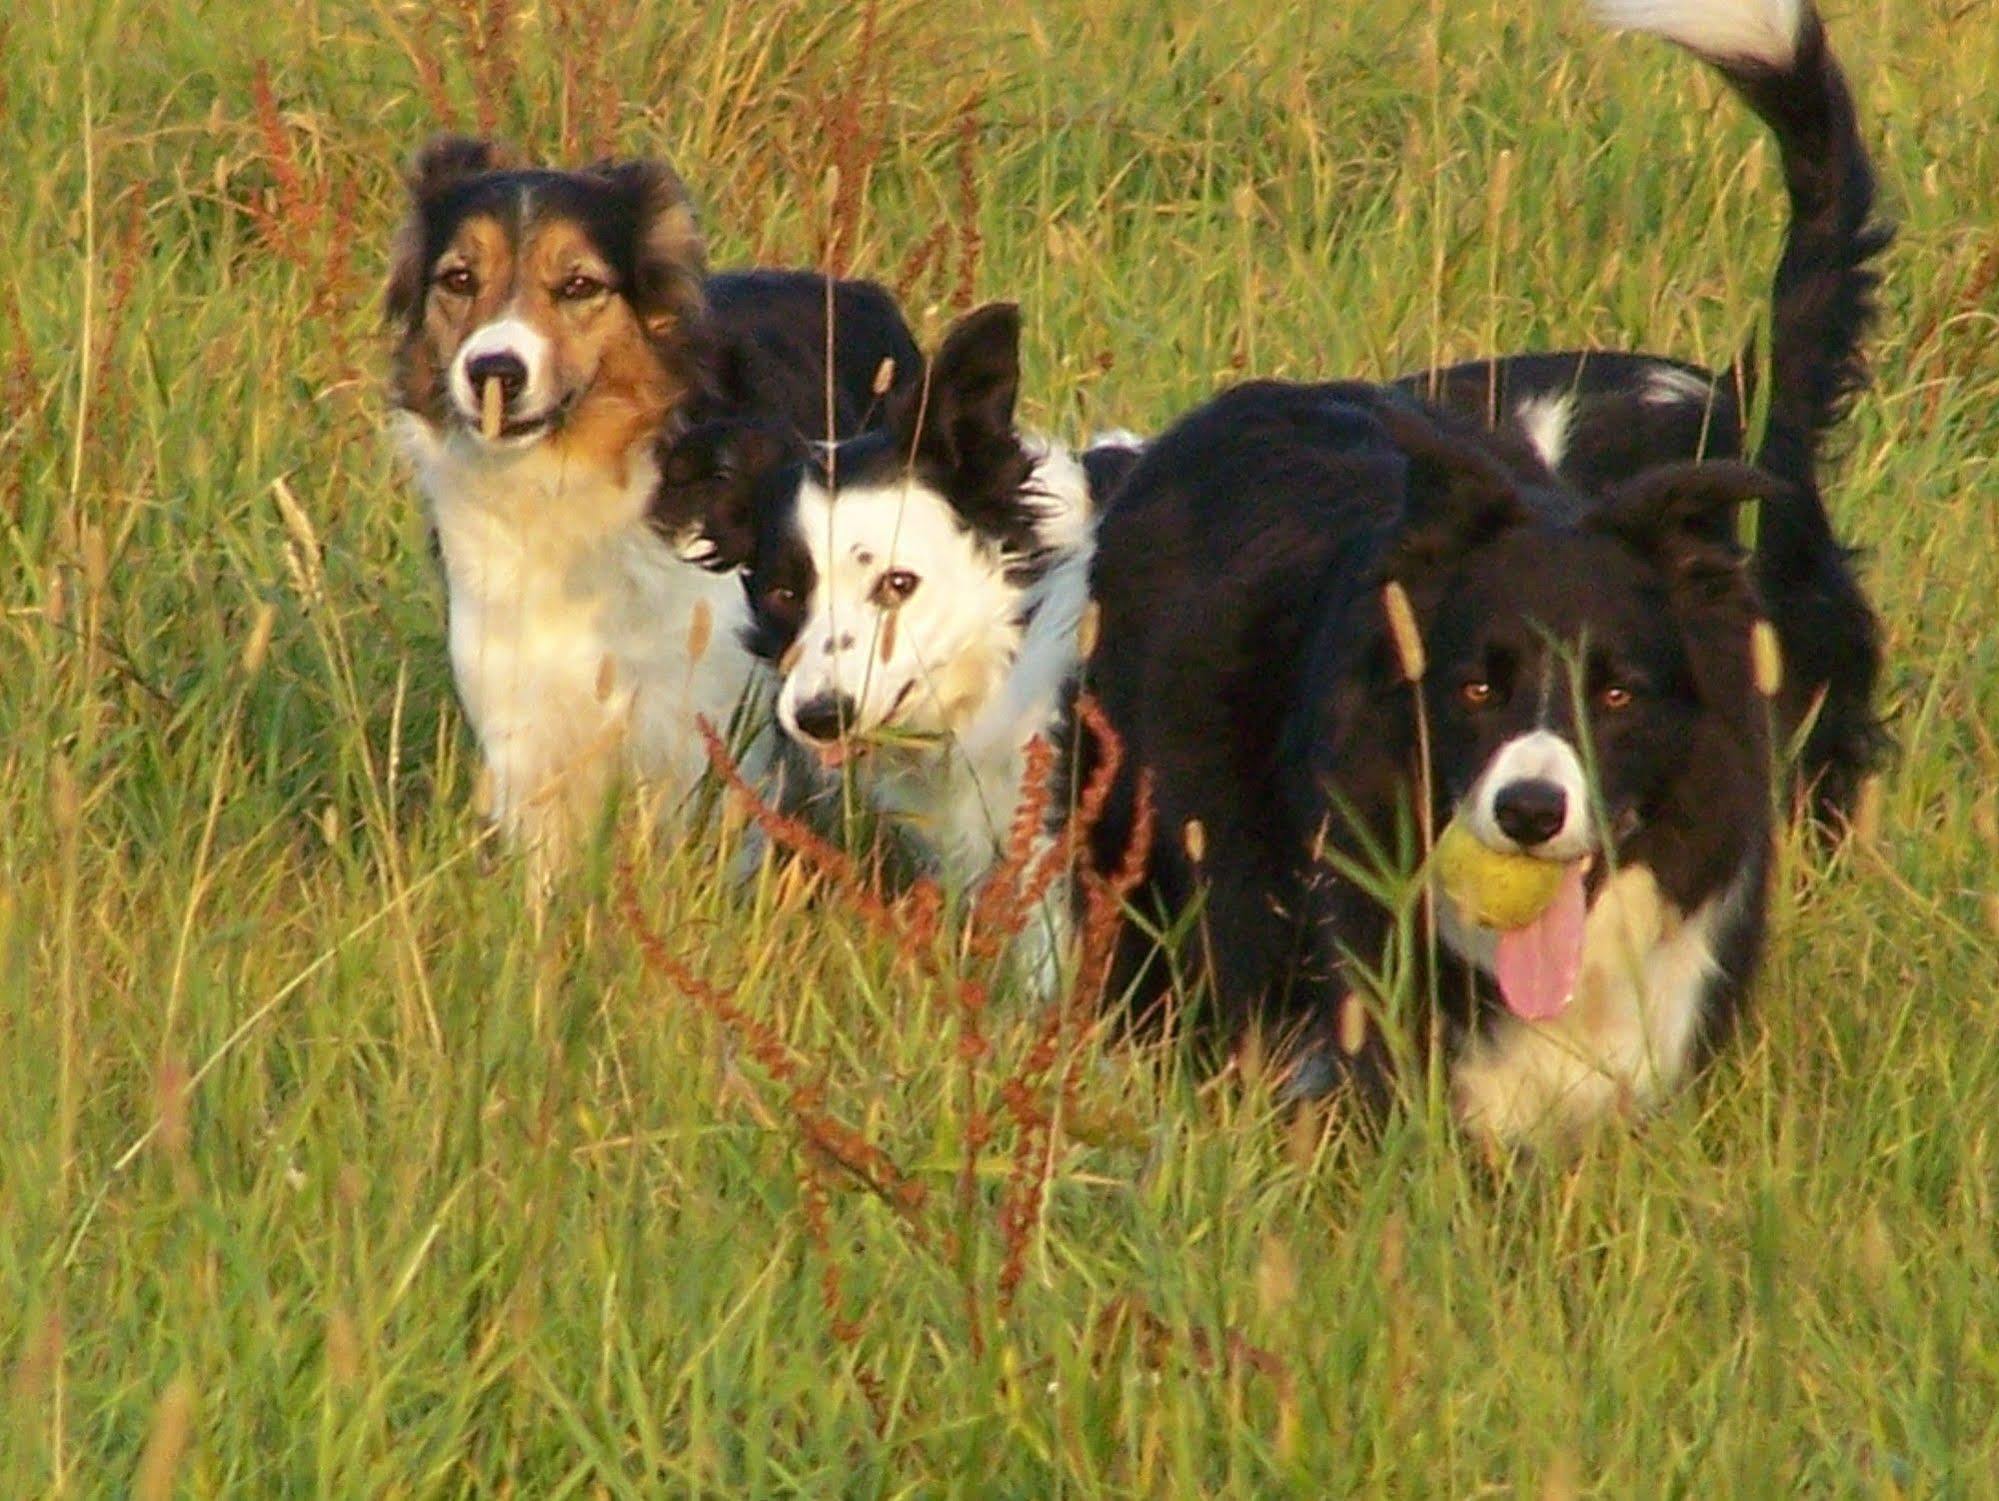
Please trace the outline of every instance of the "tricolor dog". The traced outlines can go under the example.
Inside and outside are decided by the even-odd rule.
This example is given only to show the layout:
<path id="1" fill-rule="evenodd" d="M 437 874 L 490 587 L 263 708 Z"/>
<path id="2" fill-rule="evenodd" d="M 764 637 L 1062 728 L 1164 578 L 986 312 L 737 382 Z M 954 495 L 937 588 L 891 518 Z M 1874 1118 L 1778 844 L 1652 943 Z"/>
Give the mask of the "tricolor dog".
<path id="1" fill-rule="evenodd" d="M 613 780 L 628 775 L 652 784 L 669 806 L 681 803 L 706 766 L 698 719 L 728 726 L 762 672 L 739 638 L 747 618 L 741 584 L 717 571 L 704 513 L 717 482 L 734 483 L 744 454 L 802 451 L 806 440 L 851 436 L 878 415 L 888 394 L 918 378 L 921 358 L 893 301 L 877 287 L 794 272 L 708 273 L 693 207 L 678 177 L 655 161 L 622 161 L 571 172 L 513 165 L 490 143 L 447 138 L 423 151 L 409 179 L 410 210 L 394 248 L 386 308 L 397 333 L 391 387 L 397 436 L 430 507 L 448 586 L 450 653 L 458 690 L 487 764 L 494 817 L 552 869 L 585 829 Z"/>

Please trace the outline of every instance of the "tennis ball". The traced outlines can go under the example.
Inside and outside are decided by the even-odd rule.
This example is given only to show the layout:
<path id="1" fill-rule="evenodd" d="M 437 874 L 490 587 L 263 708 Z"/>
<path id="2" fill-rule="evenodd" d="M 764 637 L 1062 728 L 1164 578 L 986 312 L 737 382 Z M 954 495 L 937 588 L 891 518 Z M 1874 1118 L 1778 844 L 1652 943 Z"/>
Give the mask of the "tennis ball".
<path id="1" fill-rule="evenodd" d="M 1566 868 L 1563 863 L 1492 850 L 1455 819 L 1440 834 L 1433 853 L 1437 877 L 1442 887 L 1469 921 L 1488 928 L 1511 930 L 1527 926 L 1542 914 L 1558 893 Z"/>

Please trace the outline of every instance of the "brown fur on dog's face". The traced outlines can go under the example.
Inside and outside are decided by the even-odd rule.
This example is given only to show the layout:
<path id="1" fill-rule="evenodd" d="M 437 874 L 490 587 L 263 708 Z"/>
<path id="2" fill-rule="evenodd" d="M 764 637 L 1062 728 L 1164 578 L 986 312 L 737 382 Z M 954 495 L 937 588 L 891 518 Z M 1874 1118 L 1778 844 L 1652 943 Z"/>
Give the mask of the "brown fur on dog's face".
<path id="1" fill-rule="evenodd" d="M 387 297 L 388 316 L 402 327 L 391 380 L 395 404 L 442 434 L 452 430 L 493 446 L 558 445 L 566 455 L 611 465 L 653 432 L 698 383 L 704 268 L 701 240 L 684 190 L 670 170 L 651 162 L 609 164 L 574 173 L 515 168 L 489 143 L 445 140 L 426 148 L 410 178 L 411 213 L 397 241 Z M 503 425 L 495 440 L 480 437 L 481 400 L 493 380 L 505 391 Z"/>

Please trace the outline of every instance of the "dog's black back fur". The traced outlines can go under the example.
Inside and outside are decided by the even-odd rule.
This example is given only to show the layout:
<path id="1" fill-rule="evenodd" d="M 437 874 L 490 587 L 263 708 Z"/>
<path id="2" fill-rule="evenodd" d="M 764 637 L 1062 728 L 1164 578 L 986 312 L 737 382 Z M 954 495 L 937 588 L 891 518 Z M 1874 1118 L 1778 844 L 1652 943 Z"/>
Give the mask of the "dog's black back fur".
<path id="1" fill-rule="evenodd" d="M 1816 812 L 1834 821 L 1850 813 L 1862 779 L 1878 762 L 1887 742 L 1874 706 L 1881 664 L 1880 626 L 1855 577 L 1851 554 L 1835 537 L 1820 491 L 1818 469 L 1826 437 L 1866 379 L 1862 343 L 1873 320 L 1877 259 L 1892 231 L 1874 222 L 1875 183 L 1849 89 L 1816 14 L 1806 6 L 1791 65 L 1775 67 L 1734 59 L 1708 59 L 1776 136 L 1788 193 L 1791 219 L 1774 281 L 1767 366 L 1753 341 L 1723 373 L 1647 356 L 1585 351 L 1481 361 L 1406 377 L 1401 388 L 1476 421 L 1508 426 L 1526 403 L 1573 397 L 1567 439 L 1557 467 L 1565 480 L 1587 490 L 1631 476 L 1647 465 L 1678 459 L 1747 457 L 1748 423 L 1768 380 L 1768 421 L 1752 457 L 1789 487 L 1759 515 L 1754 572 L 1787 659 L 1779 710 L 1786 735 L 1807 728 L 1798 766 Z M 1682 399 L 1660 400 L 1660 381 L 1676 372 Z"/>
<path id="2" fill-rule="evenodd" d="M 742 565 L 748 540 L 740 530 L 762 478 L 807 454 L 814 443 L 847 440 L 881 425 L 894 404 L 922 385 L 923 357 L 893 296 L 875 283 L 791 270 L 751 270 L 715 274 L 706 283 L 706 311 L 700 332 L 704 384 L 687 406 L 685 423 L 662 439 L 661 484 L 651 512 L 655 526 L 676 538 L 697 527 L 707 530 L 702 561 L 722 571 Z"/>

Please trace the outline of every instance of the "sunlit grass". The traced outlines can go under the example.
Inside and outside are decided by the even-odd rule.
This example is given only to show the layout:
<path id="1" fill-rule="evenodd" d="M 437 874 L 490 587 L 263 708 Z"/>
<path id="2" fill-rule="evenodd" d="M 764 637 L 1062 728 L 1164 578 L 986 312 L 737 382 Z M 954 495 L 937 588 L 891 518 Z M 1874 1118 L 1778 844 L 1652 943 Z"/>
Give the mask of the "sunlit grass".
<path id="1" fill-rule="evenodd" d="M 381 438 L 376 295 L 401 163 L 428 130 L 496 128 L 536 153 L 662 152 L 698 187 L 719 264 L 833 254 L 898 286 L 932 335 L 966 293 L 1023 302 L 1031 419 L 1071 437 L 1108 423 L 1150 430 L 1239 372 L 1377 376 L 1490 349 L 1609 342 L 1724 362 L 1760 316 L 1782 211 L 1773 157 L 1737 103 L 1667 48 L 1597 36 L 1574 7 L 1178 5 L 1102 0 L 975 8 L 913 4 L 827 5 L 164 4 L 35 0 L 0 23 L 0 260 L 0 1296 L 0 1494 L 189 1495 L 1999 1494 L 1999 720 L 1997 239 L 1999 26 L 1989 8 L 1886 1 L 1833 14 L 1896 219 L 1873 389 L 1849 422 L 1829 492 L 1887 618 L 1897 738 L 1876 833 L 1829 854 L 1786 843 L 1768 961 L 1749 1021 L 1713 1073 L 1648 1127 L 1591 1142 L 1572 1163 L 1495 1171 L 1419 1108 L 1369 1140 L 1343 1122 L 1285 1118 L 1258 1077 L 1204 1081 L 1170 1060 L 1088 1043 L 1041 1154 L 998 1090 L 1028 1072 L 1042 1021 L 1002 988 L 967 1032 L 966 976 L 941 943 L 912 951 L 795 871 L 728 886 L 729 839 L 634 853 L 647 925 L 803 1062 L 790 1084 L 641 956 L 606 855 L 538 919 L 471 809 L 475 768 L 444 666 L 440 588 Z M 814 1150 L 799 1123 L 816 1111 L 888 1157 L 925 1195 L 922 1225 Z M 1047 1180 L 1024 1225 L 1003 1222 L 1030 1174 Z"/>

